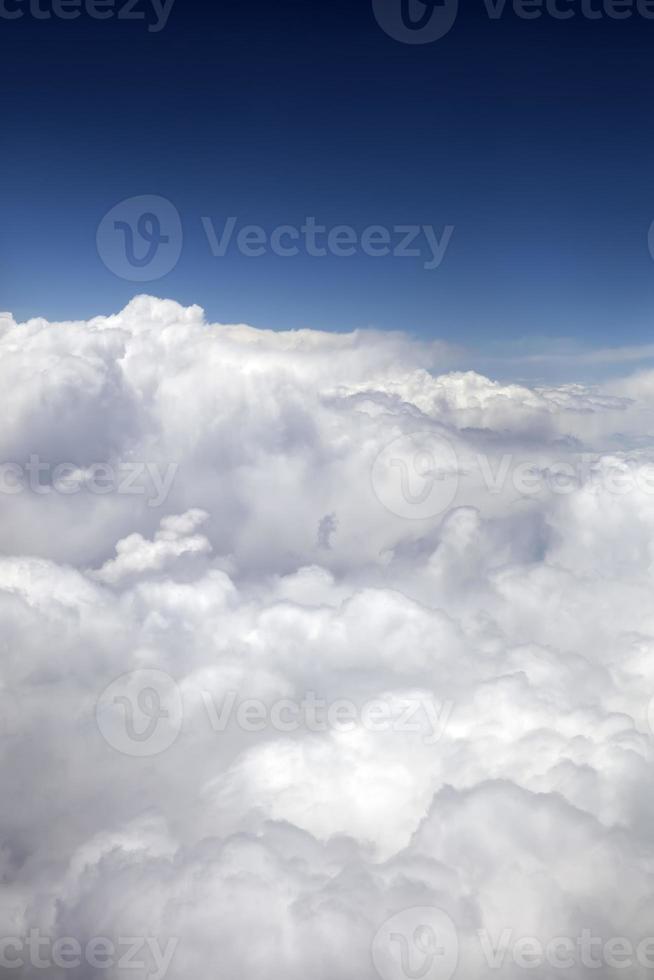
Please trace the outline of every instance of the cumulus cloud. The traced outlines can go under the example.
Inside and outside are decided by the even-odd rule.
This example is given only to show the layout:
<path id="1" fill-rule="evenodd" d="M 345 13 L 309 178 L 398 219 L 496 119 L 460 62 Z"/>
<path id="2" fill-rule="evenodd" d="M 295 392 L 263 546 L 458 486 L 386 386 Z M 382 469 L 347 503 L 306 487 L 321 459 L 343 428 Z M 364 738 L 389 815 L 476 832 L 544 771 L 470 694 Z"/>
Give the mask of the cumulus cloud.
<path id="1" fill-rule="evenodd" d="M 139 296 L 119 314 L 78 323 L 0 320 L 0 369 L 7 406 L 0 441 L 0 778 L 0 977 L 185 978 L 218 974 L 226 980 L 389 980 L 540 976 L 651 976 L 654 964 L 654 790 L 650 699 L 654 691 L 654 451 L 650 438 L 654 376 L 642 372 L 604 385 L 525 386 L 449 369 L 450 350 L 395 334 L 278 333 L 207 323 L 200 308 Z"/>

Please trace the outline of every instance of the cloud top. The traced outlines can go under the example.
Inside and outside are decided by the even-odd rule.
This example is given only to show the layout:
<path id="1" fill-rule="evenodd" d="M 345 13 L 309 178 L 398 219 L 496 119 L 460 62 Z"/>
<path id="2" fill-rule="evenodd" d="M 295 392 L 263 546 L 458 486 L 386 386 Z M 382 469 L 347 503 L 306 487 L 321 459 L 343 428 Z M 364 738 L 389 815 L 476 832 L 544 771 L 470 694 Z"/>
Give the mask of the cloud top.
<path id="1" fill-rule="evenodd" d="M 0 819 L 0 976 L 43 977 L 26 943 L 38 932 L 53 976 L 185 978 L 218 970 L 226 980 L 345 980 L 467 977 L 540 975 L 617 976 L 630 955 L 632 976 L 646 977 L 654 966 L 654 804 L 650 697 L 654 693 L 652 377 L 643 372 L 599 388 L 577 384 L 529 387 L 450 369 L 446 345 L 416 343 L 403 334 L 276 332 L 206 323 L 201 309 L 138 296 L 121 313 L 80 323 L 16 322 L 0 316 L 0 380 L 7 395 L 0 445 L 2 513 L 0 530 L 0 778 L 8 789 Z M 142 937 L 135 971 L 123 963 L 125 937 Z M 59 964 L 69 939 L 81 947 L 76 973 Z M 439 960 L 429 937 L 440 930 L 450 946 Z M 97 937 L 114 945 L 98 967 Z"/>

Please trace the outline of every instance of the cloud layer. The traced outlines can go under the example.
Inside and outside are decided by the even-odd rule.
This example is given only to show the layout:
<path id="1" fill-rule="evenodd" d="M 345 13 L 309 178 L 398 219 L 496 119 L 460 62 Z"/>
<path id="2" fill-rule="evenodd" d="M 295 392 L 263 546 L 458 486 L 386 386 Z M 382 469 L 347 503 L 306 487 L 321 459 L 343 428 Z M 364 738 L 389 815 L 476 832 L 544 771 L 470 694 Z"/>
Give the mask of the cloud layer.
<path id="1" fill-rule="evenodd" d="M 0 976 L 45 976 L 21 943 L 35 933 L 49 941 L 142 938 L 137 970 L 111 956 L 102 966 L 88 954 L 74 970 L 43 943 L 51 977 L 220 977 L 224 980 L 388 980 L 539 976 L 653 975 L 654 881 L 654 792 L 649 704 L 654 688 L 654 446 L 654 374 L 642 373 L 601 388 L 504 385 L 471 372 L 439 373 L 446 350 L 395 334 L 277 333 L 205 323 L 201 309 L 140 296 L 118 315 L 62 325 L 0 318 L 0 379 L 7 401 L 0 441 L 2 515 L 0 519 L 0 882 Z M 431 946 L 430 921 L 448 948 Z"/>

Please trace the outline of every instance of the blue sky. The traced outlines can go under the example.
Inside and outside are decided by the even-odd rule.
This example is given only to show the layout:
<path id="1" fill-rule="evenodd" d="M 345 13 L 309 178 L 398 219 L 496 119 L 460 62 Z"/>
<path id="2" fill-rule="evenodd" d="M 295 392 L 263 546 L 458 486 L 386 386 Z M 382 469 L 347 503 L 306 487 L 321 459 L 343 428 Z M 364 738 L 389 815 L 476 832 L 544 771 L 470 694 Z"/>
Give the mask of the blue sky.
<path id="1" fill-rule="evenodd" d="M 648 231 L 654 219 L 654 139 L 650 122 L 654 91 L 654 20 L 574 17 L 523 20 L 508 6 L 497 20 L 489 17 L 483 3 L 468 3 L 447 35 L 431 44 L 404 44 L 382 31 L 369 0 L 320 3 L 257 0 L 208 4 L 193 0 L 176 0 L 163 30 L 149 31 L 145 20 L 36 18 L 25 5 L 22 18 L 0 20 L 3 36 L 3 160 L 0 307 L 22 317 L 79 318 L 117 310 L 139 291 L 202 305 L 212 319 L 281 329 L 308 326 L 337 331 L 368 326 L 412 332 L 493 351 L 557 349 L 565 343 L 594 348 L 648 343 L 654 306 L 654 264 L 648 248 Z M 202 218 L 219 232 L 230 215 L 271 235 L 282 224 L 299 228 L 309 215 L 328 229 L 346 224 L 359 238 L 370 225 L 385 228 L 394 244 L 398 225 L 454 229 L 438 268 L 424 269 L 425 257 L 338 255 L 246 255 L 232 244 L 223 257 L 212 255 Z M 121 202 L 145 194 L 171 201 L 184 231 L 175 268 L 155 281 L 134 282 L 115 274 L 98 253 L 96 235 L 103 216 Z"/>

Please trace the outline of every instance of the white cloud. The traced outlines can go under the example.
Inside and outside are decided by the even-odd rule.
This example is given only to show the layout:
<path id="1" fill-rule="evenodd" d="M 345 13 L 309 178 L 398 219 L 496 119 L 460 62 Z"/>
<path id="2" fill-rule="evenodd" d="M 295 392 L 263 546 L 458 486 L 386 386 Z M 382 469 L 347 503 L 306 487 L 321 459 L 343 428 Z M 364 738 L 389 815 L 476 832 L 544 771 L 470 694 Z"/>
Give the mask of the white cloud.
<path id="1" fill-rule="evenodd" d="M 147 964 L 135 972 L 114 962 L 100 973 L 110 979 L 153 975 L 157 951 L 177 941 L 166 975 L 175 980 L 218 973 L 227 980 L 362 980 L 376 976 L 370 947 L 382 922 L 404 909 L 438 907 L 458 929 L 460 978 L 488 977 L 483 940 L 511 931 L 500 975 L 523 976 L 513 944 L 521 938 L 581 940 L 584 932 L 637 944 L 654 933 L 654 746 L 647 713 L 654 687 L 652 379 L 643 373 L 599 389 L 575 385 L 531 388 L 438 368 L 451 354 L 443 345 L 420 345 L 401 335 L 285 333 L 207 324 L 200 309 L 140 296 L 118 315 L 68 325 L 0 318 L 0 378 L 7 396 L 0 446 L 5 477 L 0 522 L 0 775 L 0 937 L 69 937 L 150 938 Z M 128 490 L 60 492 L 49 476 L 60 463 L 140 473 Z M 96 723 L 96 704 L 104 691 L 123 691 L 106 706 L 142 748 L 126 755 Z M 48 464 L 38 488 L 6 489 L 33 455 Z M 172 466 L 175 479 L 155 507 L 146 480 Z M 440 442 L 453 450 L 459 473 L 441 472 L 431 449 Z M 135 691 L 119 677 L 162 677 L 162 688 Z M 0 976 L 45 976 L 27 962 L 22 972 L 0 964 Z M 593 971 L 578 958 L 565 973 L 576 980 Z M 390 444 L 383 484 L 377 484 L 375 462 Z M 398 950 L 390 950 L 393 980 L 405 980 Z M 183 706 L 183 716 L 168 709 L 167 684 Z M 623 974 L 602 949 L 604 976 Z M 100 975 L 88 962 L 75 974 L 87 980 Z M 453 495 L 428 496 L 456 477 Z M 648 977 L 652 970 L 637 960 L 630 976 Z M 147 741 L 161 723 L 166 737 Z"/>

